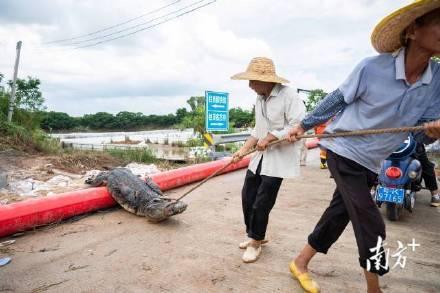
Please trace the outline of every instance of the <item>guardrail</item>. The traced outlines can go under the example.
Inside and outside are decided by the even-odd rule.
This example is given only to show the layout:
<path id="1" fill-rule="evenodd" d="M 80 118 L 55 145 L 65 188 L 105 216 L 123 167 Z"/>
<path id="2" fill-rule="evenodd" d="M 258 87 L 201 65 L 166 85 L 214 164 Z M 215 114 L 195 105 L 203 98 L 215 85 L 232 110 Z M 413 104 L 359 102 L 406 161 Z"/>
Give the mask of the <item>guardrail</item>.
<path id="1" fill-rule="evenodd" d="M 239 132 L 241 133 L 223 134 L 212 134 L 214 145 L 229 143 L 237 142 L 242 141 L 246 141 L 249 136 L 250 136 L 250 132 Z"/>

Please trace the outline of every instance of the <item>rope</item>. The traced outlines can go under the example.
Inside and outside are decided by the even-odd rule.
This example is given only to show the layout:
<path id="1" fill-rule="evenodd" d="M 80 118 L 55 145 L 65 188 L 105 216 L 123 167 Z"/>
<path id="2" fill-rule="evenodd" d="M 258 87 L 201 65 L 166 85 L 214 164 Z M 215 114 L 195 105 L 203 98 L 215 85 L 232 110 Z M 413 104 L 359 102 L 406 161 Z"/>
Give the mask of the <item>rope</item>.
<path id="1" fill-rule="evenodd" d="M 340 137 L 357 136 L 370 135 L 390 133 L 411 132 L 420 131 L 426 130 L 424 126 L 417 126 L 413 127 L 389 128 L 351 131 L 346 132 L 318 134 L 302 135 L 297 136 L 297 139 L 312 138 L 331 138 Z M 176 201 L 179 201 L 212 178 L 221 173 L 235 162 L 232 160 L 223 167 L 212 174 L 194 186 L 183 194 L 183 195 L 176 199 Z M 287 138 L 283 138 L 269 143 L 268 147 L 282 143 L 287 141 Z M 251 154 L 258 150 L 256 148 L 252 148 L 241 156 L 239 160 Z"/>

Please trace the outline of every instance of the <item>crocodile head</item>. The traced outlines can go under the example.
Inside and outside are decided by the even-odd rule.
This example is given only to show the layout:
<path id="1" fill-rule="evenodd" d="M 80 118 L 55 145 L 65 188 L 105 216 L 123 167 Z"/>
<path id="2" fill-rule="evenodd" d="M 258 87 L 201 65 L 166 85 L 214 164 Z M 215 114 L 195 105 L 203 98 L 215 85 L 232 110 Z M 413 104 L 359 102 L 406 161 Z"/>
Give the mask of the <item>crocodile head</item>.
<path id="1" fill-rule="evenodd" d="M 155 198 L 145 206 L 140 208 L 138 211 L 138 214 L 141 214 L 146 217 L 151 221 L 155 222 L 159 222 L 164 220 L 171 216 L 182 213 L 186 210 L 187 206 L 186 202 L 178 201 L 172 201 L 168 199 L 160 198 Z"/>
<path id="2" fill-rule="evenodd" d="M 96 170 L 93 170 L 88 174 L 84 183 L 92 185 L 93 187 L 97 187 L 102 185 L 106 185 L 109 174 L 109 172 L 105 171 L 101 172 Z"/>

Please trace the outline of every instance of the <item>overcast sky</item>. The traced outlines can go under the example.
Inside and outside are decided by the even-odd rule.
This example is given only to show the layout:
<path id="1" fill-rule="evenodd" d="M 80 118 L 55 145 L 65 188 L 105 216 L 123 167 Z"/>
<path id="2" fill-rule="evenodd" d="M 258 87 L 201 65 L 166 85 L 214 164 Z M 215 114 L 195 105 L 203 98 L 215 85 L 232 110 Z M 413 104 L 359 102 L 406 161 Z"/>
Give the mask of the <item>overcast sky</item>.
<path id="1" fill-rule="evenodd" d="M 251 109 L 256 96 L 247 86 L 247 81 L 230 81 L 231 75 L 245 70 L 251 58 L 257 56 L 266 56 L 274 59 L 279 75 L 290 80 L 291 87 L 308 89 L 319 88 L 330 91 L 338 86 L 362 58 L 376 54 L 370 43 L 370 34 L 376 23 L 386 15 L 411 1 L 352 0 L 219 0 L 205 7 L 162 24 L 157 24 L 177 14 L 210 2 L 209 0 L 0 0 L 0 71 L 8 79 L 12 79 L 16 42 L 22 39 L 23 45 L 19 73 L 20 79 L 29 76 L 40 78 L 48 110 L 65 112 L 75 116 L 102 111 L 116 113 L 121 111 L 142 112 L 146 114 L 163 114 L 174 113 L 177 108 L 186 107 L 186 100 L 192 95 L 204 95 L 205 90 L 230 92 L 230 106 Z M 56 44 L 45 44 L 50 41 L 73 38 L 125 22 L 136 17 L 141 18 L 100 33 Z M 158 25 L 127 37 L 87 48 L 73 49 L 79 46 L 88 45 L 150 26 Z M 123 31 L 106 38 L 102 35 Z"/>

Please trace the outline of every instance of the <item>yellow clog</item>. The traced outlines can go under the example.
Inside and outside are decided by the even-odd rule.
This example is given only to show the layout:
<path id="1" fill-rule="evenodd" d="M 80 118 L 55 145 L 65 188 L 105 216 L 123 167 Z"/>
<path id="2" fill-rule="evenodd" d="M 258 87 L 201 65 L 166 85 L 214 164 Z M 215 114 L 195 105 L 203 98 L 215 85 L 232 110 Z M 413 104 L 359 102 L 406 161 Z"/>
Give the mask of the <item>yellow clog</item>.
<path id="1" fill-rule="evenodd" d="M 318 284 L 310 277 L 309 273 L 300 273 L 297 268 L 294 261 L 292 261 L 289 266 L 292 276 L 297 279 L 304 290 L 309 293 L 318 293 L 320 292 L 320 288 Z"/>

